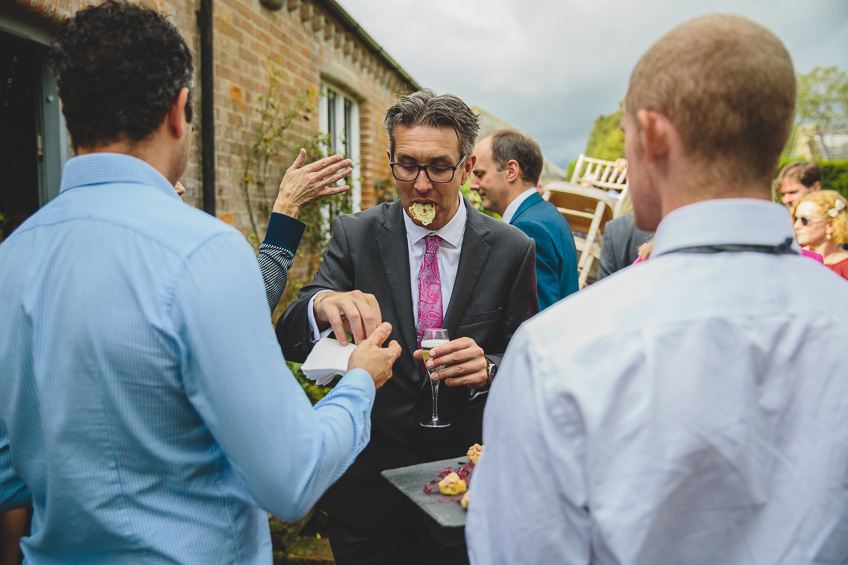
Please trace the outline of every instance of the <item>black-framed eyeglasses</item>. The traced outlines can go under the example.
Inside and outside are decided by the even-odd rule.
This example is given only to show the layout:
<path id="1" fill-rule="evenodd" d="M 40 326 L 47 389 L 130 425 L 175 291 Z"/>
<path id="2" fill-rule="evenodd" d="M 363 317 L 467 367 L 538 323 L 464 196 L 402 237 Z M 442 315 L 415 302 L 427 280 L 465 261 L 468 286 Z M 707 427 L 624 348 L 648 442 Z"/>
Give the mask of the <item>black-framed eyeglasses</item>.
<path id="1" fill-rule="evenodd" d="M 445 165 L 420 165 L 412 163 L 389 162 L 393 175 L 397 180 L 407 182 L 415 181 L 422 170 L 424 170 L 427 177 L 432 183 L 447 183 L 452 181 L 456 170 L 465 159 L 465 154 L 455 166 Z"/>
<path id="2" fill-rule="evenodd" d="M 803 216 L 793 216 L 793 224 L 800 221 L 803 227 L 815 223 L 819 221 L 812 218 Z"/>

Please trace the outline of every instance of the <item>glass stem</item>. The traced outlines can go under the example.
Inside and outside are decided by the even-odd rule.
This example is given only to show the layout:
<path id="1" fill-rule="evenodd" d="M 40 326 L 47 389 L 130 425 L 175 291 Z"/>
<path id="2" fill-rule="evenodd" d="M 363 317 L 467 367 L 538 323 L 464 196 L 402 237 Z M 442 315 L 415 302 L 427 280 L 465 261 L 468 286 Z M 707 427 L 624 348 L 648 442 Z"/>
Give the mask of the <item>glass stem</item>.
<path id="1" fill-rule="evenodd" d="M 432 401 L 432 421 L 438 421 L 438 414 L 437 410 L 438 396 L 439 381 L 431 379 Z"/>

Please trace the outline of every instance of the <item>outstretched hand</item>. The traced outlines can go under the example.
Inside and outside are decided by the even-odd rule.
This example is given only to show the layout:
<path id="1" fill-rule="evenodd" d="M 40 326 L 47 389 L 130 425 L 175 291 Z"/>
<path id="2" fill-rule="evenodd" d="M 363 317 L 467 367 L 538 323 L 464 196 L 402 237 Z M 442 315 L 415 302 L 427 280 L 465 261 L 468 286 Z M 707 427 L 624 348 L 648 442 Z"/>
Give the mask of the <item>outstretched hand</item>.
<path id="1" fill-rule="evenodd" d="M 348 185 L 338 186 L 332 186 L 337 182 L 352 172 L 350 159 L 344 159 L 340 153 L 306 165 L 306 151 L 302 148 L 293 164 L 288 168 L 280 185 L 279 191 L 272 211 L 296 218 L 300 210 L 305 206 L 321 198 L 343 192 L 349 189 Z"/>
<path id="2" fill-rule="evenodd" d="M 386 322 L 380 325 L 363 341 L 357 347 L 351 355 L 348 365 L 348 370 L 359 368 L 366 370 L 371 376 L 378 391 L 392 375 L 392 367 L 402 351 L 396 340 L 392 340 L 385 349 L 381 346 L 390 335 L 392 328 L 390 323 Z"/>
<path id="3" fill-rule="evenodd" d="M 341 345 L 347 345 L 347 333 L 351 334 L 356 344 L 360 344 L 368 336 L 382 323 L 382 317 L 379 305 L 374 295 L 355 290 L 347 292 L 323 292 L 317 295 L 313 303 L 313 311 L 319 330 L 323 331 L 329 327 L 333 328 L 334 334 Z"/>

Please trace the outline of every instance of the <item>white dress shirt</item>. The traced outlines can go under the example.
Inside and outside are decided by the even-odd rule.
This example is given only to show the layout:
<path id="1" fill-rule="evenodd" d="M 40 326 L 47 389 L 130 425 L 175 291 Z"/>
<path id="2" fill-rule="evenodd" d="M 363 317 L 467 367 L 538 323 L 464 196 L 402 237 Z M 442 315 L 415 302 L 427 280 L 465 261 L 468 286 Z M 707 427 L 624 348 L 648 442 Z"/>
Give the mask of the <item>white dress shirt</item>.
<path id="1" fill-rule="evenodd" d="M 405 212 L 402 214 L 407 236 L 410 277 L 410 285 L 413 307 L 414 324 L 417 328 L 418 304 L 418 277 L 426 246 L 425 236 L 436 235 L 443 239 L 437 251 L 437 262 L 439 267 L 444 317 L 448 307 L 456 278 L 467 216 L 467 211 L 462 198 L 458 196 L 459 200 L 458 210 L 447 224 L 435 231 L 419 226 L 413 222 Z M 310 300 L 308 311 L 308 318 L 315 341 L 329 334 L 332 328 L 319 331 L 314 315 L 313 302 L 318 295 L 329 290 L 323 290 L 314 294 Z M 453 339 L 457 336 L 449 336 Z"/>
<path id="2" fill-rule="evenodd" d="M 532 187 L 523 192 L 508 205 L 502 217 L 502 221 L 506 223 L 510 223 L 517 210 L 525 200 L 537 192 L 536 188 Z"/>
<path id="3" fill-rule="evenodd" d="M 759 564 L 844 563 L 848 554 L 848 369 L 844 360 L 848 334 L 848 284 L 822 265 L 801 256 L 743 252 L 695 253 L 674 251 L 684 247 L 712 244 L 778 245 L 795 234 L 784 207 L 760 200 L 726 199 L 698 203 L 674 211 L 660 223 L 652 256 L 646 263 L 618 273 L 548 309 L 523 325 L 511 341 L 484 416 L 484 451 L 472 480 L 466 535 L 472 563 L 643 564 Z"/>

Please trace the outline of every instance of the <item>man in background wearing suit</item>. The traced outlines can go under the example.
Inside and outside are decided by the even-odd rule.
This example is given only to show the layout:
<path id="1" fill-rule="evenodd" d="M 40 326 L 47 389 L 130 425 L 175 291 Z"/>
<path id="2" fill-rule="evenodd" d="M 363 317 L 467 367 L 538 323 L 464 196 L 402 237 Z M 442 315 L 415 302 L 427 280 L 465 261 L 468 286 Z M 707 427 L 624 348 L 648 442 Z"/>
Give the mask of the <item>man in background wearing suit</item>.
<path id="1" fill-rule="evenodd" d="M 390 143 L 387 152 L 400 200 L 333 220 L 333 235 L 318 273 L 286 310 L 277 325 L 277 334 L 287 359 L 303 361 L 321 333 L 333 331 L 341 344 L 348 343 L 344 332 L 350 332 L 357 343 L 382 321 L 392 321 L 392 335 L 405 349 L 393 368 L 393 379 L 378 393 L 372 413 L 372 440 L 345 475 L 330 490 L 321 502 L 329 515 L 329 537 L 337 563 L 466 563 L 465 545 L 443 546 L 431 536 L 418 508 L 411 505 L 379 475 L 382 470 L 462 455 L 480 437 L 482 408 L 498 363 L 513 333 L 523 321 L 537 313 L 534 243 L 527 236 L 475 210 L 460 194 L 460 187 L 468 180 L 475 165 L 474 145 L 479 127 L 477 116 L 457 97 L 424 90 L 403 97 L 385 114 Z M 431 416 L 431 385 L 421 362 L 420 339 L 424 326 L 447 328 L 452 341 L 433 350 L 432 366 L 446 366 L 432 375 L 444 383 L 439 393 L 439 416 L 451 426 L 436 430 L 419 425 Z M 435 213 L 430 219 L 411 212 L 419 204 Z M 435 280 L 438 289 L 429 295 L 419 293 Z"/>
<path id="2" fill-rule="evenodd" d="M 484 209 L 498 213 L 504 222 L 515 226 L 535 241 L 536 249 L 536 275 L 540 311 L 578 290 L 577 255 L 572 233 L 568 222 L 554 206 L 542 198 L 536 189 L 543 165 L 543 157 L 539 144 L 521 132 L 509 130 L 500 130 L 478 142 L 476 149 L 477 161 L 473 169 L 470 187 L 480 195 Z"/>
<path id="3" fill-rule="evenodd" d="M 632 211 L 612 220 L 605 225 L 602 242 L 597 281 L 633 264 L 639 255 L 639 248 L 652 238 L 653 232 L 641 230 L 635 226 Z"/>

